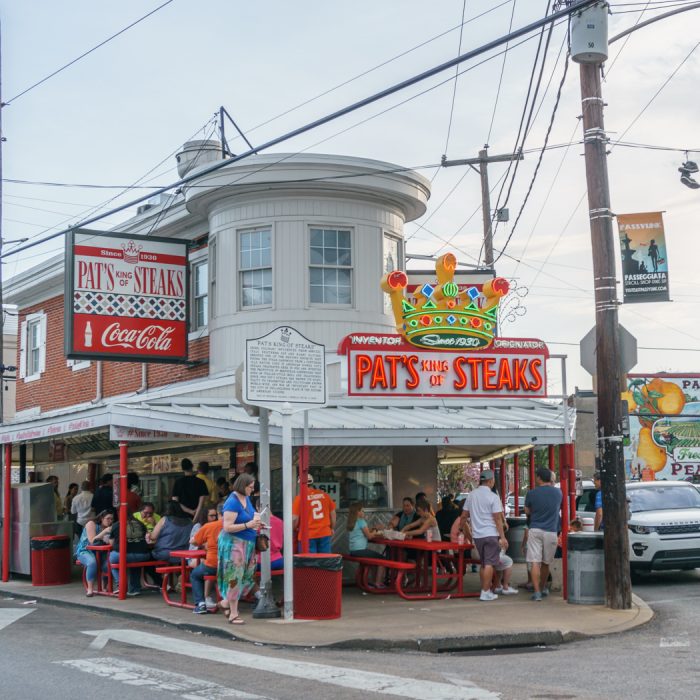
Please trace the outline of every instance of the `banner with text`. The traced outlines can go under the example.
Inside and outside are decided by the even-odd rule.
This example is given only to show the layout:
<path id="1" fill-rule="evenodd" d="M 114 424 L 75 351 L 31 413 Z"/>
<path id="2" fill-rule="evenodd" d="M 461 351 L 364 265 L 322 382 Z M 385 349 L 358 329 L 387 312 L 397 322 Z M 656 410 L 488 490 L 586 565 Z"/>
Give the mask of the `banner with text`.
<path id="1" fill-rule="evenodd" d="M 188 262 L 187 241 L 151 237 L 145 238 L 122 234 L 75 230 L 67 236 L 66 250 L 65 331 L 65 353 L 68 358 L 152 362 L 183 362 L 187 360 L 188 312 Z"/>
<path id="2" fill-rule="evenodd" d="M 618 215 L 617 220 L 620 239 L 623 279 L 624 303 L 632 303 L 669 301 L 668 259 L 662 213 L 658 212 Z"/>

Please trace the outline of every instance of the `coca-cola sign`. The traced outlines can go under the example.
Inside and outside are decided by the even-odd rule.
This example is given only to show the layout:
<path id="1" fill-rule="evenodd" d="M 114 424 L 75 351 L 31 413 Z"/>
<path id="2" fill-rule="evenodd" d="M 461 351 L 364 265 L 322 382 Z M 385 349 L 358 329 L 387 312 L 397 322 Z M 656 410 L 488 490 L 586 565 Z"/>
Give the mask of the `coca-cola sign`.
<path id="1" fill-rule="evenodd" d="M 187 361 L 187 347 L 189 294 L 187 242 L 162 238 L 141 238 L 127 235 L 80 230 L 72 232 L 67 238 L 65 312 L 66 320 L 66 356 L 75 359 L 101 359 L 123 361 L 177 362 Z"/>

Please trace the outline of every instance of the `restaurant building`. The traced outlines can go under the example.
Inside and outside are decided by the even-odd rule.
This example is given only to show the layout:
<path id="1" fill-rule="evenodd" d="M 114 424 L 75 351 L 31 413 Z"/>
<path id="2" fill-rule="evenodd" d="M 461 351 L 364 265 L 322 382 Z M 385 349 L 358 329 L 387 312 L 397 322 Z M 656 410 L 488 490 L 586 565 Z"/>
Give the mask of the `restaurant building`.
<path id="1" fill-rule="evenodd" d="M 542 341 L 495 338 L 491 351 L 517 362 L 541 362 L 540 381 L 521 385 L 502 376 L 489 383 L 488 368 L 479 392 L 445 390 L 446 371 L 433 356 L 419 361 L 421 381 L 401 391 L 376 375 L 389 350 L 403 348 L 391 296 L 382 291 L 379 281 L 385 273 L 405 269 L 404 225 L 425 214 L 430 182 L 418 173 L 387 163 L 362 158 L 314 154 L 257 155 L 207 173 L 221 151 L 217 141 L 187 143 L 177 158 L 180 176 L 203 173 L 173 194 L 139 207 L 136 216 L 114 229 L 134 241 L 151 236 L 188 242 L 189 274 L 187 362 L 176 364 L 65 359 L 65 263 L 63 254 L 17 275 L 5 285 L 5 300 L 19 308 L 15 418 L 0 428 L 0 439 L 13 445 L 14 479 L 21 480 L 58 475 L 62 486 L 119 470 L 119 441 L 129 442 L 129 470 L 140 473 L 142 497 L 161 506 L 170 494 L 182 457 L 209 462 L 216 475 L 231 476 L 237 465 L 255 460 L 259 435 L 258 422 L 237 399 L 237 372 L 244 361 L 246 342 L 287 324 L 326 349 L 328 404 L 293 416 L 293 445 L 310 445 L 310 467 L 318 483 L 332 495 L 342 512 L 351 501 L 362 500 L 375 519 L 399 507 L 403 496 L 422 491 L 435 503 L 439 460 L 483 462 L 537 448 L 572 442 L 574 410 L 547 395 L 546 364 L 552 361 Z M 281 510 L 281 420 L 273 411 L 270 421 L 272 510 Z M 454 274 L 459 290 L 482 290 L 494 277 L 493 270 Z M 411 275 L 414 295 L 436 277 L 433 270 Z M 358 380 L 353 362 L 373 362 L 366 384 Z M 463 365 L 464 383 L 475 365 Z"/>

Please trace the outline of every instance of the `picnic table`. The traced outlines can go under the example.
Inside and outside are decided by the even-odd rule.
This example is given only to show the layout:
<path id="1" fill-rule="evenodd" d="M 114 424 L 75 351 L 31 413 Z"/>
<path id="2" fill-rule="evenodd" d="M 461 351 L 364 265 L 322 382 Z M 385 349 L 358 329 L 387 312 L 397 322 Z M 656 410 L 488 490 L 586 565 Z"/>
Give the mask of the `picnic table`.
<path id="1" fill-rule="evenodd" d="M 86 549 L 93 552 L 95 556 L 97 567 L 97 576 L 94 589 L 94 595 L 114 596 L 113 589 L 113 579 L 111 574 L 111 570 L 108 564 L 103 571 L 102 558 L 104 552 L 108 562 L 110 553 L 112 549 L 111 544 L 93 545 L 88 544 Z M 103 588 L 103 575 L 107 574 L 107 588 Z M 85 569 L 83 572 L 83 579 L 85 584 Z"/>
<path id="2" fill-rule="evenodd" d="M 383 545 L 387 548 L 387 558 L 405 561 L 409 552 L 416 552 L 416 566 L 415 581 L 410 585 L 406 585 L 402 597 L 414 600 L 423 600 L 447 598 L 478 597 L 480 592 L 463 592 L 465 564 L 471 561 L 471 557 L 465 555 L 474 547 L 470 542 L 461 543 L 445 541 L 428 541 L 422 538 L 407 538 L 403 540 L 376 538 L 371 543 Z M 453 564 L 454 571 L 449 570 L 449 564 Z"/>
<path id="3" fill-rule="evenodd" d="M 155 571 L 163 575 L 162 594 L 164 599 L 167 604 L 175 607 L 181 607 L 190 609 L 194 609 L 194 605 L 187 602 L 187 589 L 191 587 L 189 580 L 189 572 L 191 568 L 188 560 L 193 559 L 196 561 L 195 567 L 206 555 L 206 550 L 188 550 L 174 550 L 170 551 L 170 558 L 180 559 L 180 563 L 176 565 L 160 567 Z M 170 580 L 170 576 L 175 573 L 180 575 L 180 600 L 178 601 L 171 598 L 168 589 L 168 584 Z"/>

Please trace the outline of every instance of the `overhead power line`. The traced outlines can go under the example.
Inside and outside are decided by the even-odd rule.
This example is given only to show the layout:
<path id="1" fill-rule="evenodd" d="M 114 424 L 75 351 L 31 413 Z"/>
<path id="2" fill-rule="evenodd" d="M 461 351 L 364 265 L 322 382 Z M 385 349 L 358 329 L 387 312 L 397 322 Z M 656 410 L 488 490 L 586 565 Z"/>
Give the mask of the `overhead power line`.
<path id="1" fill-rule="evenodd" d="M 593 4 L 598 0 L 582 0 L 542 19 L 538 20 L 461 55 L 352 104 L 259 145 L 253 150 L 248 150 L 238 155 L 218 162 L 185 177 L 167 186 L 116 207 L 104 214 L 86 219 L 73 227 L 55 233 L 39 241 L 18 247 L 0 256 L 2 258 L 12 255 L 49 240 L 64 235 L 74 228 L 91 224 L 106 217 L 142 203 L 154 195 L 167 192 L 213 172 L 310 131 L 445 71 L 453 67 L 537 30 L 549 24 L 566 18 L 572 13 Z"/>
<path id="2" fill-rule="evenodd" d="M 135 26 L 142 22 L 157 12 L 173 2 L 175 0 L 168 0 L 151 11 L 101 42 L 69 62 L 33 84 L 23 90 L 7 101 L 6 105 L 11 103 L 65 70 Z"/>

